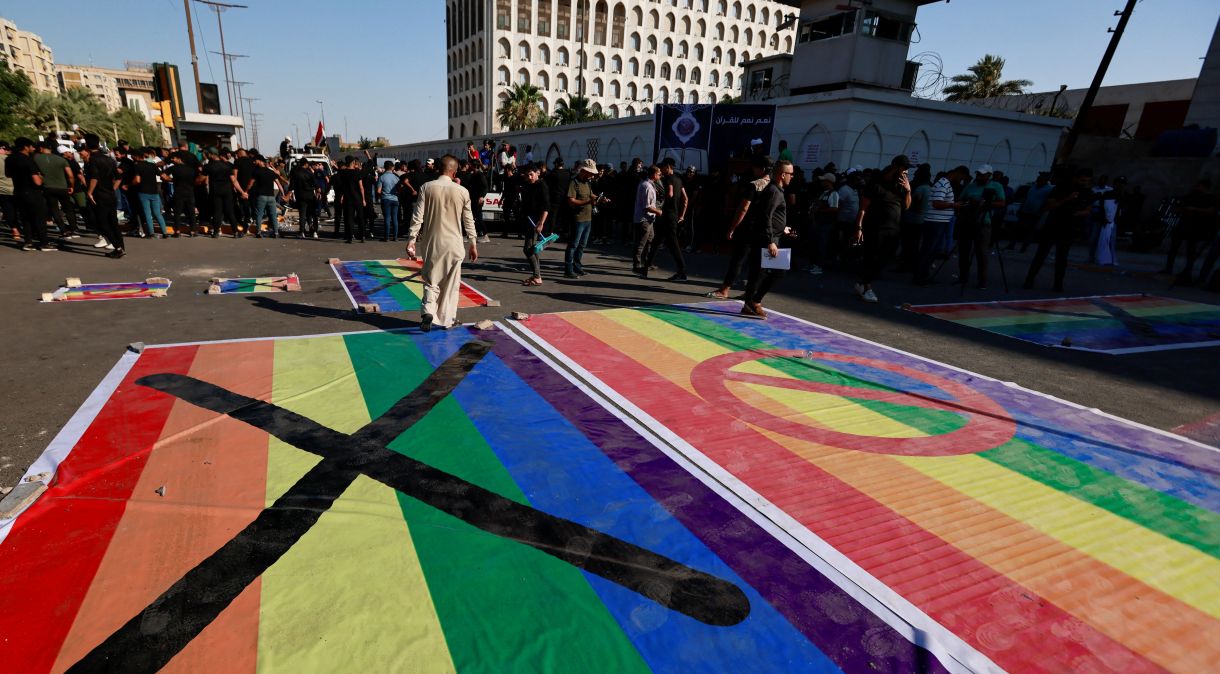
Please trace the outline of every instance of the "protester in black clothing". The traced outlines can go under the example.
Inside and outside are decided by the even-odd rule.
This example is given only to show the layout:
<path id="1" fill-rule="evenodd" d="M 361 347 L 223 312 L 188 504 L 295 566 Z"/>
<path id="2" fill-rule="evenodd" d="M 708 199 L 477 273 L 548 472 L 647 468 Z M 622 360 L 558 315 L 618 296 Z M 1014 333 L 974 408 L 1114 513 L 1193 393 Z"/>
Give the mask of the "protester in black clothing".
<path id="1" fill-rule="evenodd" d="M 332 162 L 333 171 L 331 177 L 331 184 L 334 194 L 334 215 L 335 237 L 340 236 L 345 218 L 344 204 L 347 188 L 345 184 L 349 173 L 345 172 L 349 167 L 352 157 L 348 156 L 338 163 Z"/>
<path id="2" fill-rule="evenodd" d="M 751 161 L 752 181 L 742 180 L 738 186 L 738 194 L 735 201 L 737 206 L 727 232 L 727 237 L 732 247 L 731 255 L 725 277 L 720 288 L 707 294 L 706 296 L 719 299 L 728 299 L 731 288 L 737 277 L 745 260 L 751 244 L 746 238 L 736 237 L 735 233 L 745 220 L 754 200 L 770 182 L 770 174 L 773 168 L 770 158 L 765 156 L 754 156 Z"/>
<path id="3" fill-rule="evenodd" d="M 120 193 L 126 206 L 125 212 L 129 223 L 134 226 L 137 234 L 141 238 L 145 237 L 143 215 L 138 196 L 138 191 L 132 187 L 135 173 L 135 162 L 130 153 L 130 148 L 125 141 L 120 141 L 114 152 L 118 177 L 120 181 Z"/>
<path id="4" fill-rule="evenodd" d="M 780 238 L 791 231 L 787 224 L 788 205 L 785 190 L 793 179 L 794 168 L 791 162 L 782 160 L 775 163 L 770 181 L 755 198 L 749 210 L 750 217 L 747 226 L 737 235 L 748 244 L 749 274 L 741 311 L 742 315 L 765 319 L 766 313 L 762 306 L 762 301 L 778 279 L 783 276 L 783 269 L 762 269 L 762 256 L 778 257 Z"/>
<path id="5" fill-rule="evenodd" d="M 118 179 L 116 162 L 100 150 L 100 139 L 96 134 L 85 134 L 86 150 L 89 154 L 85 168 L 85 175 L 87 182 L 87 197 L 92 225 L 113 249 L 107 256 L 114 258 L 121 258 L 126 254 L 122 235 L 118 227 L 117 214 L 117 198 L 115 187 Z"/>
<path id="6" fill-rule="evenodd" d="M 233 162 L 238 184 L 247 190 L 254 171 L 255 165 L 253 155 L 258 154 L 256 149 L 247 150 L 239 148 L 236 153 L 236 158 Z M 249 225 L 253 212 L 254 204 L 248 196 L 241 196 L 238 205 L 238 215 L 243 228 Z"/>
<path id="7" fill-rule="evenodd" d="M 55 250 L 49 242 L 46 225 L 46 204 L 43 188 L 43 177 L 37 165 L 32 158 L 34 151 L 33 141 L 21 136 L 13 142 L 12 153 L 5 159 L 5 170 L 7 177 L 13 181 L 15 203 L 20 215 L 25 243 L 22 249 L 30 251 L 35 250 L 50 251 Z"/>
<path id="8" fill-rule="evenodd" d="M 278 232 L 278 209 L 276 203 L 276 186 L 282 179 L 279 172 L 267 165 L 266 158 L 257 154 L 253 158 L 256 166 L 247 185 L 248 199 L 253 199 L 254 205 L 251 225 L 255 238 L 263 238 L 262 229 L 262 223 L 265 216 L 268 222 L 268 230 L 270 238 L 277 238 Z"/>
<path id="9" fill-rule="evenodd" d="M 525 180 L 517 171 L 515 165 L 506 165 L 501 176 L 501 182 L 503 189 L 501 200 L 502 216 L 502 225 L 501 238 L 508 238 L 513 230 L 512 224 L 518 220 L 518 212 L 520 192 Z"/>
<path id="10" fill-rule="evenodd" d="M 357 239 L 363 243 L 366 237 L 366 224 L 364 220 L 364 208 L 367 202 L 361 170 L 361 162 L 349 156 L 346 167 L 339 170 L 339 178 L 343 191 L 343 216 L 345 224 L 344 234 L 346 243 L 352 243 L 354 233 L 358 234 Z"/>
<path id="11" fill-rule="evenodd" d="M 553 169 L 547 173 L 545 180 L 549 191 L 549 198 L 553 209 L 549 217 L 552 224 L 552 230 L 564 234 L 570 223 L 571 209 L 566 206 L 568 189 L 572 179 L 572 174 L 565 166 L 563 158 L 556 158 L 553 163 Z M 635 194 L 633 189 L 630 197 L 633 204 Z"/>
<path id="12" fill-rule="evenodd" d="M 235 238 L 240 238 L 242 234 L 234 207 L 234 195 L 246 198 L 247 194 L 238 182 L 234 166 L 225 161 L 214 152 L 208 154 L 210 161 L 205 166 L 203 171 L 205 182 L 209 189 L 209 196 L 212 224 L 211 237 L 218 238 L 221 229 L 222 218 L 230 223 Z"/>
<path id="13" fill-rule="evenodd" d="M 659 164 L 662 172 L 660 197 L 662 213 L 656 222 L 656 242 L 649 248 L 641 266 L 640 275 L 646 278 L 660 246 L 665 245 L 675 261 L 676 273 L 667 279 L 671 281 L 687 281 L 685 261 L 678 235 L 678 228 L 685 218 L 687 206 L 687 197 L 681 178 L 675 174 L 675 159 L 667 158 Z"/>
<path id="14" fill-rule="evenodd" d="M 197 169 L 186 162 L 183 153 L 174 153 L 171 157 L 171 164 L 163 174 L 163 178 L 174 186 L 172 201 L 174 214 L 173 225 L 176 237 L 180 232 L 188 237 L 193 237 L 197 226 L 195 195 L 195 184 L 198 173 Z"/>
<path id="15" fill-rule="evenodd" d="M 373 205 L 377 202 L 375 195 L 375 187 L 377 183 L 378 175 L 375 158 L 369 158 L 368 162 L 364 165 L 360 172 L 363 189 L 363 206 L 362 211 L 363 221 L 368 234 L 371 238 L 376 220 L 376 212 Z M 367 159 L 369 153 L 366 150 L 365 154 Z"/>
<path id="16" fill-rule="evenodd" d="M 1047 198 L 1045 208 L 1047 215 L 1045 224 L 1038 234 L 1038 247 L 1030 264 L 1023 287 L 1032 290 L 1034 281 L 1053 245 L 1056 252 L 1054 276 L 1054 291 L 1062 292 L 1070 248 L 1078 226 L 1089 215 L 1093 196 L 1091 191 L 1092 171 L 1086 168 L 1078 170 L 1071 182 L 1060 178 L 1055 181 L 1055 186 Z"/>
<path id="17" fill-rule="evenodd" d="M 532 287 L 542 285 L 541 271 L 539 254 L 535 247 L 544 234 L 545 229 L 552 206 L 549 189 L 540 179 L 540 169 L 536 164 L 525 168 L 525 178 L 521 188 L 517 212 L 518 218 L 517 222 L 518 228 L 524 237 L 523 251 L 530 266 L 531 276 L 521 283 Z"/>
<path id="18" fill-rule="evenodd" d="M 856 220 L 855 243 L 862 246 L 862 254 L 855 291 L 860 298 L 867 302 L 878 302 L 870 283 L 880 277 L 882 268 L 895 258 L 900 242 L 900 224 L 902 212 L 911 205 L 911 190 L 907 175 L 910 163 L 906 155 L 896 155 L 886 169 L 876 176 L 861 190 L 859 209 Z"/>
<path id="19" fill-rule="evenodd" d="M 1196 260 L 1200 250 L 1212 237 L 1215 232 L 1217 214 L 1220 209 L 1220 201 L 1211 191 L 1211 182 L 1207 178 L 1197 181 L 1190 193 L 1180 198 L 1178 206 L 1179 221 L 1172 231 L 1169 251 L 1167 255 L 1165 266 L 1160 273 L 1173 274 L 1177 254 L 1182 244 L 1186 244 L 1186 266 L 1176 278 L 1175 282 L 1186 285 L 1193 283 L 1193 273 Z"/>
<path id="20" fill-rule="evenodd" d="M 485 242 L 489 241 L 483 217 L 483 206 L 488 189 L 486 178 L 479 165 L 471 163 L 461 179 L 462 186 L 467 188 L 470 195 L 472 211 L 476 228 L 478 242 Z"/>
<path id="21" fill-rule="evenodd" d="M 308 161 L 300 160 L 289 176 L 289 186 L 298 212 L 299 237 L 304 238 L 311 236 L 316 239 L 319 226 L 317 204 L 319 194 L 315 176 Z"/>

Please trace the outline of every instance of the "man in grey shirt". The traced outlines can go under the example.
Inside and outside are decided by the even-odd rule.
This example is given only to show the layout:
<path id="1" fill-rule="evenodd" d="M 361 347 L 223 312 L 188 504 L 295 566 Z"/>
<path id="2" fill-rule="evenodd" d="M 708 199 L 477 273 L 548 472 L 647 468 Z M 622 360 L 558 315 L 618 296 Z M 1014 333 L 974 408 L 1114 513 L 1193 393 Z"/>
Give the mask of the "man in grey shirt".
<path id="1" fill-rule="evenodd" d="M 661 214 L 663 210 L 657 206 L 657 183 L 661 175 L 661 169 L 656 166 L 650 166 L 646 172 L 646 178 L 639 183 L 637 189 L 633 219 L 640 233 L 633 260 L 633 271 L 638 274 L 646 272 L 646 267 L 642 265 L 648 257 L 648 248 L 654 237 L 654 224 L 657 216 Z"/>

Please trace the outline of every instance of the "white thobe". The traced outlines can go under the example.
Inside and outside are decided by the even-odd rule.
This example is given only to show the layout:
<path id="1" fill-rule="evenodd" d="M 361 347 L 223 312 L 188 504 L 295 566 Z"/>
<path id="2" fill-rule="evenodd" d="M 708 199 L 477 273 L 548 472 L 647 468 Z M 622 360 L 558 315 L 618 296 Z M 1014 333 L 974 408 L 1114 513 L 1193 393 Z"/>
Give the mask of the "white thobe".
<path id="1" fill-rule="evenodd" d="M 408 231 L 408 241 L 416 243 L 416 252 L 424 259 L 421 274 L 424 286 L 421 313 L 432 316 L 434 324 L 445 329 L 457 323 L 457 310 L 460 298 L 461 265 L 469 245 L 473 245 L 476 235 L 469 191 L 447 176 L 443 175 L 425 184 L 419 191 Z"/>

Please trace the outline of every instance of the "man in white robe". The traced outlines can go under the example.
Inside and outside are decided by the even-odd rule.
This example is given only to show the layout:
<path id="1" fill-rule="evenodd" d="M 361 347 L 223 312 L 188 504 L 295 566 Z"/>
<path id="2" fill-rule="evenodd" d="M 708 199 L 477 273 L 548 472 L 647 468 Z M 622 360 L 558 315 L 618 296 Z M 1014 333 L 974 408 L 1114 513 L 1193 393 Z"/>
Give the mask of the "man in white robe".
<path id="1" fill-rule="evenodd" d="M 440 159 L 440 176 L 419 189 L 408 233 L 407 255 L 411 257 L 423 256 L 422 276 L 424 287 L 421 311 L 421 329 L 428 332 L 434 323 L 443 329 L 458 325 L 456 314 L 460 298 L 461 266 L 464 256 L 468 253 L 472 262 L 477 261 L 476 233 L 469 191 L 454 181 L 459 161 L 451 154 Z"/>

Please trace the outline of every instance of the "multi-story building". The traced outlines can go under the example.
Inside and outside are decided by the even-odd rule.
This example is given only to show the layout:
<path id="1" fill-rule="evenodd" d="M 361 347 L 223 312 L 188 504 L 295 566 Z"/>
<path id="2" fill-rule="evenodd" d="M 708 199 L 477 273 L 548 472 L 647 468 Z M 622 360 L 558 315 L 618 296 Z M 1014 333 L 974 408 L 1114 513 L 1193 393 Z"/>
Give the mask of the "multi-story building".
<path id="1" fill-rule="evenodd" d="M 792 53 L 796 37 L 795 8 L 788 3 L 768 0 L 447 0 L 448 110 L 450 138 L 476 137 L 501 130 L 495 112 L 513 84 L 532 84 L 540 90 L 542 111 L 550 115 L 558 102 L 573 94 L 587 96 L 593 109 L 614 118 L 650 114 L 655 103 L 713 103 L 739 95 L 743 62 L 779 53 Z"/>
<path id="2" fill-rule="evenodd" d="M 0 61 L 6 62 L 10 69 L 25 73 L 32 83 L 34 89 L 49 92 L 57 92 L 59 88 L 52 50 L 44 44 L 40 36 L 31 32 L 19 30 L 13 22 L 0 17 Z"/>
<path id="3" fill-rule="evenodd" d="M 102 102 L 108 112 L 115 112 L 123 105 L 115 78 L 99 69 L 88 66 L 82 66 L 59 64 L 55 68 L 61 91 L 80 88 L 86 89 Z"/>

